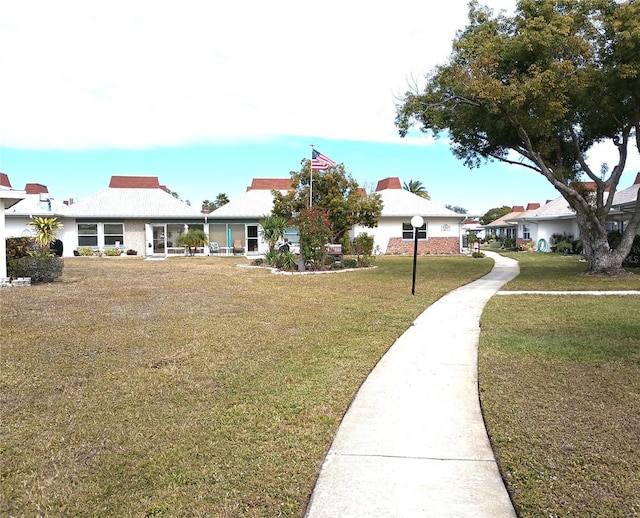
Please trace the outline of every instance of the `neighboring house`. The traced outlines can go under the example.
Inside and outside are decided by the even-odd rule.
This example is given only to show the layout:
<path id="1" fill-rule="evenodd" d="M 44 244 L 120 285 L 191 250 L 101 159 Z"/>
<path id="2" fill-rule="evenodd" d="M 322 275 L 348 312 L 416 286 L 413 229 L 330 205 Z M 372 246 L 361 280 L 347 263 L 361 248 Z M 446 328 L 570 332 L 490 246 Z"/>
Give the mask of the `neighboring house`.
<path id="1" fill-rule="evenodd" d="M 66 203 L 55 199 L 49 193 L 47 186 L 36 183 L 27 183 L 24 190 L 25 194 L 24 199 L 20 201 L 12 207 L 6 213 L 8 217 L 7 222 L 7 234 L 12 237 L 16 237 L 33 236 L 32 230 L 29 226 L 30 221 L 35 217 L 59 217 L 61 211 Z"/>
<path id="2" fill-rule="evenodd" d="M 268 249 L 268 245 L 262 235 L 262 228 L 258 222 L 272 213 L 274 198 L 271 190 L 279 191 L 284 194 L 291 189 L 291 178 L 278 179 L 260 178 L 254 178 L 251 185 L 247 187 L 246 192 L 232 199 L 226 204 L 220 207 L 209 214 L 208 234 L 211 242 L 217 243 L 220 248 L 233 249 L 235 243 L 239 242 L 246 256 L 265 254 Z M 290 232 L 288 236 L 290 241 L 295 242 L 299 240 Z"/>
<path id="3" fill-rule="evenodd" d="M 636 176 L 634 183 L 629 187 L 615 193 L 612 209 L 610 213 L 609 230 L 614 231 L 623 231 L 636 208 L 638 201 L 638 197 L 640 189 L 640 171 Z"/>
<path id="4" fill-rule="evenodd" d="M 176 241 L 180 234 L 191 228 L 205 229 L 206 217 L 199 209 L 192 207 L 170 194 L 164 185 L 160 185 L 157 177 L 147 176 L 112 176 L 108 188 L 63 208 L 60 213 L 62 221 L 65 226 L 63 230 L 64 256 L 73 255 L 72 251 L 82 247 L 89 247 L 99 250 L 116 247 L 125 250 L 132 249 L 143 255 L 185 254 L 185 248 L 176 246 Z"/>
<path id="5" fill-rule="evenodd" d="M 11 236 L 6 227 L 6 220 L 5 216 L 6 212 L 26 197 L 26 192 L 17 190 L 12 188 L 8 175 L 4 173 L 0 173 L 0 278 L 4 279 L 7 278 L 6 245 L 6 238 Z"/>
<path id="6" fill-rule="evenodd" d="M 576 239 L 580 239 L 580 233 L 575 212 L 569 206 L 564 197 L 560 196 L 540 207 L 534 208 L 527 207 L 528 210 L 507 215 L 500 219 L 506 223 L 516 227 L 517 244 L 519 245 L 532 240 L 537 242 L 539 251 L 550 251 L 551 237 L 555 234 L 566 234 Z M 615 193 L 611 211 L 608 216 L 606 226 L 608 231 L 622 231 L 635 208 L 640 184 L 640 173 L 638 173 L 633 185 Z M 593 182 L 584 182 L 586 187 L 595 189 Z"/>
<path id="7" fill-rule="evenodd" d="M 487 237 L 491 236 L 503 240 L 512 239 L 515 241 L 517 234 L 517 224 L 511 220 L 525 212 L 524 206 L 519 205 L 515 205 L 508 214 L 500 217 L 485 226 L 485 230 Z"/>
<path id="8" fill-rule="evenodd" d="M 142 255 L 165 254 L 173 253 L 184 254 L 184 247 L 175 247 L 175 240 L 187 227 L 204 228 L 207 217 L 198 210 L 175 198 L 159 182 L 157 177 L 143 176 L 112 176 L 108 188 L 79 201 L 59 202 L 50 197 L 47 187 L 37 184 L 27 184 L 28 196 L 7 213 L 11 237 L 30 235 L 28 224 L 33 216 L 58 217 L 63 226 L 58 236 L 63 244 L 63 256 L 70 257 L 80 248 L 87 247 L 98 250 L 109 248 L 131 249 Z"/>
<path id="9" fill-rule="evenodd" d="M 453 211 L 403 189 L 398 177 L 389 177 L 378 182 L 375 192 L 381 196 L 383 206 L 377 227 L 372 228 L 356 225 L 352 231 L 351 238 L 364 232 L 374 237 L 374 252 L 384 254 L 412 254 L 414 249 L 414 230 L 411 224 L 411 218 L 416 215 L 422 216 L 425 223 L 418 231 L 418 254 L 456 254 L 461 252 L 461 223 L 467 216 Z"/>

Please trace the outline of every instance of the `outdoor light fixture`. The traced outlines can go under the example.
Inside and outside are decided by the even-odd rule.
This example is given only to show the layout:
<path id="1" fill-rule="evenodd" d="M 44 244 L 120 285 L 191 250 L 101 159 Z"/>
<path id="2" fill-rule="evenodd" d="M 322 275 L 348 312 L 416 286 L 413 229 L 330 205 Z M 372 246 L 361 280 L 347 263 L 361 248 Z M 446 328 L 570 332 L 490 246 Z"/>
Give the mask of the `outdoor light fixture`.
<path id="1" fill-rule="evenodd" d="M 411 220 L 411 224 L 414 230 L 414 247 L 413 270 L 412 295 L 415 295 L 416 270 L 417 266 L 417 258 L 418 236 L 418 229 L 424 225 L 424 221 L 422 217 L 418 215 L 414 215 Z"/>

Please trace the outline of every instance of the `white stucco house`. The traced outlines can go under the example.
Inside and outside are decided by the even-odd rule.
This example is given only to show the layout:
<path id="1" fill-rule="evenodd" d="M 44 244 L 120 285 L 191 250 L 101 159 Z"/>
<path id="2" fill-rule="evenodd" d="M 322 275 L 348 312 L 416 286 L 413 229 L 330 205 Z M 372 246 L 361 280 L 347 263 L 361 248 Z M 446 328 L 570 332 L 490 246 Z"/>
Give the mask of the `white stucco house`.
<path id="1" fill-rule="evenodd" d="M 63 225 L 59 238 L 62 242 L 64 258 L 75 255 L 80 248 L 88 247 L 98 251 L 116 247 L 124 251 L 133 250 L 139 255 L 152 256 L 185 255 L 184 247 L 176 247 L 176 240 L 181 233 L 194 228 L 204 230 L 213 246 L 200 248 L 196 253 L 208 255 L 212 252 L 223 255 L 242 254 L 248 256 L 263 255 L 268 247 L 262 235 L 260 220 L 271 213 L 273 206 L 273 191 L 286 192 L 291 189 L 291 178 L 254 178 L 245 192 L 211 213 L 204 212 L 177 199 L 154 176 L 112 176 L 107 188 L 81 200 L 56 201 L 48 192 L 47 187 L 39 184 L 27 184 L 29 194 L 7 212 L 7 235 L 15 237 L 29 235 L 29 222 L 33 216 L 57 216 Z M 461 252 L 461 226 L 466 217 L 403 189 L 397 176 L 379 180 L 375 192 L 381 197 L 383 208 L 377 226 L 373 228 L 357 226 L 351 231 L 351 239 L 364 231 L 373 237 L 375 252 L 383 254 L 413 254 L 414 230 L 411 224 L 412 216 L 420 215 L 425 223 L 418 231 L 418 253 L 423 254 L 456 254 Z M 292 244 L 299 241 L 296 229 L 289 229 L 287 236 Z"/>
<path id="2" fill-rule="evenodd" d="M 410 221 L 416 214 L 423 218 L 424 224 L 418 231 L 418 254 L 456 254 L 462 252 L 461 227 L 466 215 L 460 214 L 403 189 L 398 177 L 388 177 L 378 182 L 375 193 L 380 195 L 383 205 L 382 211 L 377 227 L 369 228 L 357 225 L 352 229 L 352 238 L 363 232 L 374 237 L 374 251 L 381 254 L 412 254 L 414 247 L 414 231 Z"/>
<path id="3" fill-rule="evenodd" d="M 505 236 L 515 238 L 518 245 L 531 241 L 536 242 L 538 251 L 551 251 L 551 238 L 555 234 L 571 236 L 577 240 L 580 236 L 576 215 L 563 197 L 559 196 L 541 206 L 537 204 L 529 204 L 526 210 L 519 210 L 523 207 L 514 207 L 512 213 L 508 214 L 486 226 L 488 230 L 495 233 L 496 230 L 503 231 Z M 608 231 L 623 231 L 637 204 L 640 182 L 640 173 L 638 173 L 634 182 L 630 187 L 616 192 L 613 199 L 612 208 L 608 216 L 606 225 Z M 595 188 L 589 183 L 584 183 L 588 187 Z"/>

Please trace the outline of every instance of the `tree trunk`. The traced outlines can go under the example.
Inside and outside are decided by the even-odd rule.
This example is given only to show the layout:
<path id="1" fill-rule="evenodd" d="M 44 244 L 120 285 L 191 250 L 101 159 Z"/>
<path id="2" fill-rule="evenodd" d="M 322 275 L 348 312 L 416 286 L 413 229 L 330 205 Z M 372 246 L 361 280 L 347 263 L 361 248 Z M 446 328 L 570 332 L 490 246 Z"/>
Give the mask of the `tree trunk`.
<path id="1" fill-rule="evenodd" d="M 579 225 L 584 248 L 584 252 L 587 262 L 587 269 L 585 273 L 589 275 L 616 276 L 621 276 L 632 275 L 622 267 L 622 263 L 629 253 L 633 242 L 633 238 L 623 240 L 615 251 L 610 248 L 604 227 L 595 230 L 591 228 L 582 228 L 585 222 L 581 222 L 579 217 Z M 627 228 L 624 234 L 635 233 L 630 231 L 634 229 Z"/>

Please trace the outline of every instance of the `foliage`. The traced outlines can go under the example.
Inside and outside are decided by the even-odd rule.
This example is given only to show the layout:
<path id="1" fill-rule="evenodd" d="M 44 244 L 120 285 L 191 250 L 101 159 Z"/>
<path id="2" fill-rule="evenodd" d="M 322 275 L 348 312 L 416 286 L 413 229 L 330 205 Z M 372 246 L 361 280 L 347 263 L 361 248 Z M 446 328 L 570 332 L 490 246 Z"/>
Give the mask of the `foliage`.
<path id="1" fill-rule="evenodd" d="M 353 268 L 357 268 L 358 264 L 357 259 L 351 258 L 343 258 L 342 263 L 343 267 L 352 269 Z"/>
<path id="2" fill-rule="evenodd" d="M 59 278 L 63 274 L 64 263 L 61 258 L 54 256 L 33 257 L 29 256 L 10 260 L 8 264 L 8 273 L 11 278 L 24 277 L 30 277 L 32 284 L 52 282 Z"/>
<path id="3" fill-rule="evenodd" d="M 107 256 L 116 257 L 121 255 L 122 251 L 118 248 L 106 248 L 104 251 L 104 255 Z"/>
<path id="4" fill-rule="evenodd" d="M 326 245 L 330 242 L 332 235 L 331 223 L 325 211 L 318 208 L 304 209 L 298 214 L 294 220 L 294 224 L 298 227 L 300 234 L 300 238 L 301 252 L 305 260 L 315 269 L 325 269 L 328 255 Z"/>
<path id="5" fill-rule="evenodd" d="M 202 210 L 212 212 L 217 209 L 226 204 L 229 203 L 229 197 L 224 193 L 219 193 L 214 201 L 211 201 L 207 199 L 202 201 Z"/>
<path id="6" fill-rule="evenodd" d="M 421 181 L 415 180 L 410 180 L 408 183 L 406 182 L 403 183 L 403 189 L 423 198 L 429 200 L 430 196 L 428 192 L 424 186 Z"/>
<path id="7" fill-rule="evenodd" d="M 80 247 L 78 250 L 78 255 L 81 256 L 91 256 L 95 255 L 94 249 L 90 247 Z"/>
<path id="8" fill-rule="evenodd" d="M 628 145 L 635 145 L 640 151 L 640 3 L 636 0 L 520 0 L 513 17 L 502 13 L 494 17 L 491 10 L 474 2 L 469 4 L 469 25 L 455 38 L 451 57 L 429 75 L 425 89 L 407 92 L 397 110 L 396 123 L 403 137 L 416 123 L 424 132 L 447 132 L 455 155 L 473 168 L 488 160 L 495 160 L 524 167 L 537 172 L 555 187 L 575 211 L 590 274 L 618 273 L 640 226 L 640 203 L 626 229 L 620 246 L 612 252 L 607 242 L 605 221 L 626 163 Z M 587 154 L 596 143 L 610 143 L 613 166 L 595 171 L 586 161 Z M 585 175 L 590 184 L 583 183 Z"/>
<path id="9" fill-rule="evenodd" d="M 35 216 L 29 223 L 35 233 L 34 240 L 40 247 L 43 254 L 48 255 L 50 251 L 50 244 L 56 239 L 59 232 L 63 227 L 62 223 L 58 219 L 57 217 L 43 217 Z"/>
<path id="10" fill-rule="evenodd" d="M 571 244 L 573 240 L 573 235 L 565 233 L 555 233 L 550 236 L 549 242 L 550 248 L 552 252 L 557 252 L 564 253 L 573 249 L 573 247 Z M 567 248 L 566 244 L 569 244 L 569 248 Z M 562 247 L 559 245 L 562 244 Z"/>
<path id="11" fill-rule="evenodd" d="M 464 208 L 459 206 L 455 206 L 448 204 L 444 207 L 458 214 L 467 214 L 468 212 L 468 210 Z"/>
<path id="12" fill-rule="evenodd" d="M 272 214 L 264 217 L 259 222 L 262 228 L 263 238 L 267 241 L 270 251 L 274 250 L 276 243 L 284 237 L 286 229 L 288 225 L 288 220 L 281 216 Z"/>
<path id="13" fill-rule="evenodd" d="M 35 252 L 37 245 L 33 237 L 14 237 L 6 239 L 6 254 L 7 262 L 11 260 L 32 255 Z"/>
<path id="14" fill-rule="evenodd" d="M 474 252 L 470 255 L 474 258 L 484 258 L 485 256 L 486 255 L 482 252 Z"/>
<path id="15" fill-rule="evenodd" d="M 372 255 L 374 243 L 374 237 L 370 236 L 366 233 L 361 233 L 353 239 L 353 252 L 357 257 L 357 265 L 361 267 L 367 267 L 371 265 L 372 261 Z"/>
<path id="16" fill-rule="evenodd" d="M 331 242 L 340 243 L 344 235 L 348 235 L 353 226 L 357 224 L 371 228 L 376 226 L 382 210 L 382 203 L 379 194 L 366 195 L 352 176 L 346 173 L 342 163 L 322 171 L 313 171 L 313 198 L 311 207 L 325 212 L 330 223 L 331 235 Z M 274 199 L 273 215 L 281 216 L 288 220 L 294 219 L 297 215 L 310 206 L 310 182 L 311 178 L 310 161 L 306 158 L 302 163 L 302 167 L 300 171 L 290 173 L 292 180 L 292 190 L 285 194 L 278 191 L 273 191 Z"/>
<path id="17" fill-rule="evenodd" d="M 176 240 L 176 246 L 183 246 L 188 248 L 191 256 L 194 255 L 197 247 L 208 246 L 208 236 L 203 230 L 199 229 L 189 229 L 187 232 L 180 234 Z"/>
<path id="18" fill-rule="evenodd" d="M 297 269 L 298 265 L 298 255 L 294 254 L 288 250 L 283 252 L 279 253 L 276 259 L 275 266 L 280 269 L 287 271 L 292 271 Z"/>
<path id="19" fill-rule="evenodd" d="M 480 225 L 487 225 L 492 222 L 508 214 L 512 211 L 511 207 L 504 205 L 503 206 L 490 209 L 479 219 Z"/>

